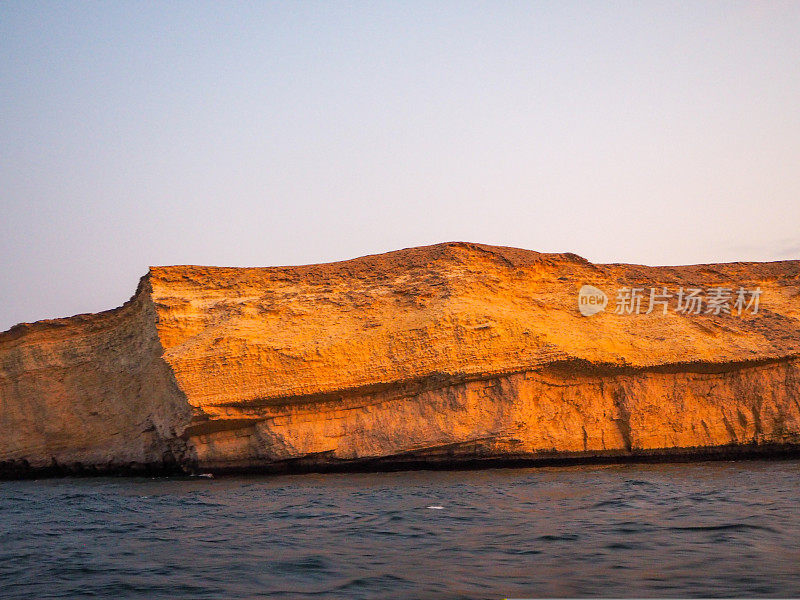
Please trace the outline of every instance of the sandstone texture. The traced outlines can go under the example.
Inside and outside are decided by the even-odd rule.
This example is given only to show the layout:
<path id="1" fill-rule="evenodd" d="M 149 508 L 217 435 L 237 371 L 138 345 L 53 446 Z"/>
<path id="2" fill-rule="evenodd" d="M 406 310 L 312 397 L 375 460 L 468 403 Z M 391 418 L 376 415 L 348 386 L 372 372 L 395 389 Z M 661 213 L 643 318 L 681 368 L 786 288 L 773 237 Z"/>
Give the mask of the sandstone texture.
<path id="1" fill-rule="evenodd" d="M 11 477 L 42 473 L 170 471 L 222 472 L 242 470 L 285 471 L 483 464 L 523 461 L 729 456 L 800 451 L 800 261 L 656 267 L 593 264 L 573 254 L 553 254 L 465 243 L 446 243 L 327 264 L 276 268 L 154 267 L 143 277 L 134 297 L 122 307 L 102 313 L 19 325 L 0 335 L 0 474 Z M 758 311 L 687 314 L 675 311 L 675 302 L 646 314 L 650 287 L 676 292 L 679 288 L 761 289 Z M 578 311 L 578 290 L 587 284 L 609 295 L 607 310 L 588 317 Z M 640 314 L 615 314 L 616 293 L 625 286 L 645 289 Z"/>

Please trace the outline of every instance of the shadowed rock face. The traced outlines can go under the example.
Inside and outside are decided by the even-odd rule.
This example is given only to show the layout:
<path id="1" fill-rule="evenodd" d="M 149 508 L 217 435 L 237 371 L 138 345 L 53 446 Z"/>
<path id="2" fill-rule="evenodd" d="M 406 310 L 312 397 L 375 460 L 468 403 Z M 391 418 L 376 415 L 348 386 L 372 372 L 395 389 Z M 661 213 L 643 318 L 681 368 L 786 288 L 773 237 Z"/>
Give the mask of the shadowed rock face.
<path id="1" fill-rule="evenodd" d="M 243 469 L 285 470 L 457 464 L 462 461 L 604 457 L 657 457 L 800 448 L 800 261 L 661 267 L 592 264 L 577 256 L 451 242 L 324 265 L 279 268 L 153 267 L 130 302 L 115 311 L 17 326 L 0 335 L 0 461 L 7 476 L 45 469 L 57 471 L 163 469 L 176 467 L 215 471 Z M 617 290 L 624 287 L 645 288 L 641 312 L 647 311 L 649 288 L 741 288 L 762 290 L 758 312 L 685 314 L 659 307 L 649 314 L 614 314 Z M 578 311 L 578 291 L 585 283 L 609 294 L 607 309 L 587 318 Z"/>

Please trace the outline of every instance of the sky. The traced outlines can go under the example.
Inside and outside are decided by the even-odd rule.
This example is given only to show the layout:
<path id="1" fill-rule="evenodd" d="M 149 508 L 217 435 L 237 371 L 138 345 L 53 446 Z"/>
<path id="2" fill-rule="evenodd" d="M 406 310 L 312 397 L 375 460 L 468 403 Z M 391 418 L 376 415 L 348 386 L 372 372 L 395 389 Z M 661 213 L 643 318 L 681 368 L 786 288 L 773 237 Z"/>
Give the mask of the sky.
<path id="1" fill-rule="evenodd" d="M 445 241 L 469 241 L 549 252 L 574 252 L 593 261 L 666 265 L 743 260 L 764 261 L 800 258 L 800 2 L 511 2 L 412 2 L 45 2 L 4 0 L 0 5 L 0 331 L 20 322 L 108 309 L 126 302 L 149 265 L 273 266 L 325 262 Z"/>

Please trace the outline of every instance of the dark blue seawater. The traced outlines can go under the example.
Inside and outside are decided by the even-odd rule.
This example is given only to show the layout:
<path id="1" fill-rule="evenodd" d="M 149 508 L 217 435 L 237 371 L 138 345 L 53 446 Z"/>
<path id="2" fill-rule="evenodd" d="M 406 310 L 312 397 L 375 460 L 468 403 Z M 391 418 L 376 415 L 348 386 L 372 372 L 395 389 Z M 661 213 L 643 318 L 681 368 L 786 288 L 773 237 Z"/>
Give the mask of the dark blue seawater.
<path id="1" fill-rule="evenodd" d="M 185 479 L 65 479 L 0 483 L 0 597 L 5 598 L 485 598 L 560 596 L 703 596 L 800 596 L 800 462 L 796 461 L 607 466 L 445 472 L 309 475 L 265 478 Z"/>

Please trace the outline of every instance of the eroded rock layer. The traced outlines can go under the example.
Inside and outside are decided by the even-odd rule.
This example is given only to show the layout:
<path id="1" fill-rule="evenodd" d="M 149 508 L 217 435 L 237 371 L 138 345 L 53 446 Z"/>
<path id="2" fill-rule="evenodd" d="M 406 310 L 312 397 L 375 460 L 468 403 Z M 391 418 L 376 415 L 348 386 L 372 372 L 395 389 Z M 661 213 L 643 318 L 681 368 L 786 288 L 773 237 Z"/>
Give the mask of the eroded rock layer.
<path id="1" fill-rule="evenodd" d="M 0 460 L 7 475 L 36 469 L 107 470 L 180 467 L 189 470 L 280 470 L 405 465 L 455 465 L 461 462 L 570 458 L 658 456 L 796 450 L 800 444 L 800 261 L 661 267 L 591 264 L 581 257 L 451 242 L 324 265 L 278 268 L 152 267 L 131 301 L 115 311 L 18 326 L 0 335 Z M 678 289 L 729 288 L 733 294 L 724 311 L 678 312 Z M 586 318 L 578 311 L 578 290 L 591 284 L 610 296 L 606 310 Z M 615 313 L 616 295 L 621 288 L 643 289 L 641 309 Z M 761 291 L 758 309 L 735 310 L 734 300 L 738 289 Z M 647 313 L 649 288 L 674 296 Z"/>

